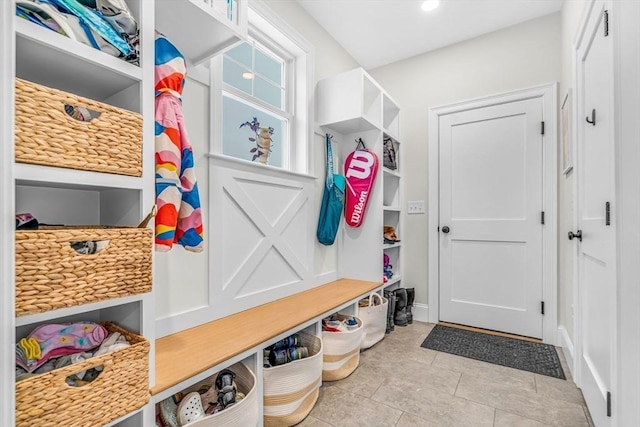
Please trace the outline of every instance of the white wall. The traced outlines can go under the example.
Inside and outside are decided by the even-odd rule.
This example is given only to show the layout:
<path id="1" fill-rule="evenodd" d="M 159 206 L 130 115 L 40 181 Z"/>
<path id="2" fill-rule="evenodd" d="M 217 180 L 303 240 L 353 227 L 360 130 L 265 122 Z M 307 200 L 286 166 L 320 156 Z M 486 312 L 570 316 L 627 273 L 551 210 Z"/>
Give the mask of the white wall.
<path id="1" fill-rule="evenodd" d="M 427 116 L 430 107 L 486 96 L 560 80 L 562 76 L 560 56 L 561 48 L 560 13 L 530 21 L 451 46 L 372 70 L 371 74 L 399 104 L 401 109 L 401 138 L 403 145 L 406 176 L 404 200 L 427 200 L 428 177 L 427 164 Z M 416 288 L 416 303 L 427 303 L 427 254 L 428 224 L 426 215 L 406 215 L 404 225 L 412 233 L 401 236 L 405 250 L 403 286 Z"/>

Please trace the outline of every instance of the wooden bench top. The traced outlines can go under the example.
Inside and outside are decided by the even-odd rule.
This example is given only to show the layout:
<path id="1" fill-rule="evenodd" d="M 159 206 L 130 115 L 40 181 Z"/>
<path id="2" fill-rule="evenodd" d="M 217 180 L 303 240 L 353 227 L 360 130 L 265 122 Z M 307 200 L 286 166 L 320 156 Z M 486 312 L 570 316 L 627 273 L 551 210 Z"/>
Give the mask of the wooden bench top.
<path id="1" fill-rule="evenodd" d="M 201 325 L 155 340 L 155 361 L 156 375 L 155 385 L 150 392 L 155 395 L 212 367 L 261 344 L 306 322 L 331 311 L 340 306 L 367 294 L 380 287 L 382 283 L 347 279 L 342 279 L 274 301 Z"/>

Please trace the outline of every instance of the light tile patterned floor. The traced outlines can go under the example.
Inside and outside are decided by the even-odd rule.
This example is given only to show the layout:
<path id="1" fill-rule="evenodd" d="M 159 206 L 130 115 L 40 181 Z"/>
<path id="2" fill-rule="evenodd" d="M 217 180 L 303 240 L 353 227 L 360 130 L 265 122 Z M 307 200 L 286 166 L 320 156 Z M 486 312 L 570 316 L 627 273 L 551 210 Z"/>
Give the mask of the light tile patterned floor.
<path id="1" fill-rule="evenodd" d="M 311 413 L 299 426 L 304 427 L 513 427 L 563 426 L 572 427 L 593 427 L 581 393 L 570 378 L 566 381 L 421 348 L 420 344 L 434 325 L 415 321 L 413 324 L 403 328 L 398 327 L 381 342 L 361 354 L 360 366 L 352 375 L 340 381 L 323 383 L 318 401 Z M 560 356 L 566 376 L 571 375 L 560 351 Z"/>

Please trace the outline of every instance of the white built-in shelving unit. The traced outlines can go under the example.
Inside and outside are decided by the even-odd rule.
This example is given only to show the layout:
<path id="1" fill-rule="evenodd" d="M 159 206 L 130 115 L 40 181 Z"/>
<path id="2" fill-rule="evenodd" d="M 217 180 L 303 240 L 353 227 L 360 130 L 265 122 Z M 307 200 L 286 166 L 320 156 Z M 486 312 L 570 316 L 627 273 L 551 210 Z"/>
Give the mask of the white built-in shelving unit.
<path id="1" fill-rule="evenodd" d="M 352 228 L 344 224 L 343 230 L 340 240 L 339 270 L 342 277 L 375 281 L 382 281 L 383 254 L 388 254 L 395 275 L 385 285 L 385 287 L 401 287 L 402 259 L 402 241 L 392 244 L 383 244 L 383 225 L 394 226 L 399 239 L 402 240 L 402 160 L 399 130 L 400 110 L 398 105 L 371 76 L 362 69 L 358 68 L 320 81 L 317 87 L 317 104 L 318 124 L 327 132 L 333 135 L 341 174 L 346 156 L 355 149 L 357 139 L 362 138 L 368 148 L 376 153 L 379 159 L 379 170 L 363 224 L 357 228 Z M 383 142 L 385 138 L 392 138 L 397 157 L 397 169 L 393 170 L 383 167 Z"/>
<path id="2" fill-rule="evenodd" d="M 153 292 L 23 316 L 15 317 L 15 257 L 14 234 L 16 213 L 30 212 L 41 222 L 74 225 L 111 225 L 134 226 L 150 211 L 155 201 L 154 164 L 154 30 L 158 29 L 171 39 L 193 64 L 200 63 L 247 35 L 247 0 L 235 0 L 233 15 L 227 16 L 225 0 L 125 0 L 139 25 L 141 40 L 141 65 L 134 65 L 15 16 L 15 2 L 7 1 L 0 4 L 0 48 L 3 60 L 0 69 L 1 98 L 0 119 L 2 126 L 0 193 L 3 203 L 0 248 L 0 274 L 2 278 L 0 337 L 3 351 L 0 355 L 0 367 L 4 380 L 0 382 L 0 426 L 15 425 L 15 391 L 13 377 L 15 361 L 15 342 L 40 324 L 84 320 L 98 321 L 109 320 L 144 336 L 151 344 L 150 364 L 149 369 L 151 385 L 154 381 L 154 330 L 155 320 Z M 140 113 L 143 118 L 143 171 L 141 177 L 135 177 L 19 163 L 14 161 L 14 128 L 15 77 L 23 79 Z M 127 415 L 109 424 L 116 426 L 153 426 L 154 407 L 151 403 L 143 409 Z"/>

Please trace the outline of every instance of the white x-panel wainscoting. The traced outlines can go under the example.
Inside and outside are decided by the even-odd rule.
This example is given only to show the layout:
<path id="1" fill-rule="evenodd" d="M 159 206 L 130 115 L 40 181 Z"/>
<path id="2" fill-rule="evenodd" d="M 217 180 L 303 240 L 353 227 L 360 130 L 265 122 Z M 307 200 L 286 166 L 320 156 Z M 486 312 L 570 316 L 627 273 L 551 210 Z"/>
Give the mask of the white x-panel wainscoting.
<path id="1" fill-rule="evenodd" d="M 215 296 L 211 302 L 211 307 L 218 318 L 298 292 L 311 287 L 313 274 L 313 256 L 315 221 L 314 205 L 312 201 L 314 178 L 273 168 L 259 167 L 230 159 L 216 157 L 211 159 L 210 180 L 210 291 Z M 216 250 L 216 242 L 220 242 L 224 250 Z"/>

